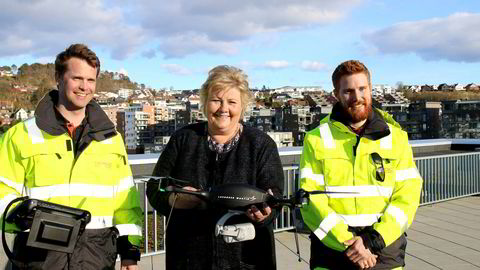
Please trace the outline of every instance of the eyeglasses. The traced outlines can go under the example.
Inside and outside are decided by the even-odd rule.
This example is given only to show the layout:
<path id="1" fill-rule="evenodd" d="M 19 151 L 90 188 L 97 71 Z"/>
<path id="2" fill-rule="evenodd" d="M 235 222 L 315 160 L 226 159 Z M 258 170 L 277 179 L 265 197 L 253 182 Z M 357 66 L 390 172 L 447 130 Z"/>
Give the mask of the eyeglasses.
<path id="1" fill-rule="evenodd" d="M 382 158 L 378 153 L 374 152 L 375 153 L 371 153 L 371 156 L 376 168 L 376 179 L 377 181 L 384 182 L 385 178 L 385 172 L 383 164 L 383 160 Z"/>

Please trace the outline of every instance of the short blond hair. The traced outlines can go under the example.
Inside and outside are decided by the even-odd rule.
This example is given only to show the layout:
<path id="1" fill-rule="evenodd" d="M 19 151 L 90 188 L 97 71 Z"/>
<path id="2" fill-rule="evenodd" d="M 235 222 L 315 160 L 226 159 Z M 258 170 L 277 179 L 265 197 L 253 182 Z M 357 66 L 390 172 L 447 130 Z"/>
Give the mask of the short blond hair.
<path id="1" fill-rule="evenodd" d="M 252 98 L 252 95 L 249 88 L 248 80 L 248 76 L 240 69 L 232 66 L 224 65 L 220 65 L 215 67 L 209 71 L 207 80 L 203 84 L 199 92 L 201 109 L 205 116 L 207 114 L 206 110 L 206 106 L 209 95 L 212 91 L 226 90 L 234 88 L 240 91 L 242 107 L 241 119 L 243 119 L 244 113 L 248 105 Z"/>

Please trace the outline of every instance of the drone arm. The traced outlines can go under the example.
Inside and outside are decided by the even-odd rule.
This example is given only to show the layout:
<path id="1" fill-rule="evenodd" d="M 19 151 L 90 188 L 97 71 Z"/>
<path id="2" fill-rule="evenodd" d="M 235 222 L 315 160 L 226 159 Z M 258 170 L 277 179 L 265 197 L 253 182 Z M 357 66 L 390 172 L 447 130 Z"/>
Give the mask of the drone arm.
<path id="1" fill-rule="evenodd" d="M 270 207 L 275 208 L 281 209 L 282 207 L 287 206 L 290 208 L 293 208 L 294 206 L 294 202 L 293 198 L 291 199 L 281 198 L 277 198 L 272 196 L 267 202 L 267 203 Z"/>
<path id="2" fill-rule="evenodd" d="M 165 190 L 169 192 L 177 193 L 182 194 L 187 194 L 196 196 L 201 199 L 206 201 L 207 199 L 208 201 L 208 192 L 204 191 L 192 190 L 195 188 L 190 189 L 184 188 L 180 188 L 172 186 L 168 186 Z"/>
<path id="3" fill-rule="evenodd" d="M 169 205 L 179 209 L 205 209 L 208 201 L 208 197 L 209 193 L 205 191 L 200 191 L 194 188 L 189 186 L 181 188 L 170 186 L 164 190 L 170 193 L 169 200 Z"/>

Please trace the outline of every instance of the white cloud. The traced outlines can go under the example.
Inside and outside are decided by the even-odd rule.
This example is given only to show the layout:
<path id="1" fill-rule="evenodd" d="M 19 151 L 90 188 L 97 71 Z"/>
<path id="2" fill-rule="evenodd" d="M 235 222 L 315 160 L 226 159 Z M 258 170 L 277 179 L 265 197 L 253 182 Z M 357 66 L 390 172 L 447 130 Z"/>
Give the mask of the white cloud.
<path id="1" fill-rule="evenodd" d="M 39 57 L 41 58 L 36 58 L 35 61 L 37 63 L 46 64 L 54 62 L 52 61 L 54 60 L 50 57 Z"/>
<path id="2" fill-rule="evenodd" d="M 235 54 L 253 36 L 265 33 L 276 33 L 332 23 L 341 19 L 353 8 L 365 0 L 345 0 L 341 1 L 321 0 L 266 0 L 262 1 L 252 0 L 238 1 L 192 0 L 140 0 L 132 2 L 125 0 L 87 0 L 83 1 L 67 0 L 58 1 L 54 0 L 0 0 L 0 39 L 3 43 L 0 47 L 0 57 L 27 54 L 37 57 L 49 56 L 53 57 L 71 43 L 80 42 L 107 51 L 116 59 L 123 59 L 137 52 L 146 57 L 150 58 L 160 54 L 166 57 L 180 57 L 199 52 L 218 54 Z M 141 47 L 152 41 L 158 48 L 147 50 Z"/>
<path id="3" fill-rule="evenodd" d="M 122 9 L 108 6 L 100 0 L 75 1 L 71 0 L 56 1 L 52 0 L 42 0 L 34 1 L 26 0 L 20 1 L 0 0 L 0 39 L 3 43 L 0 47 L 0 57 L 27 54 L 39 58 L 48 56 L 54 59 L 55 55 L 72 43 L 85 43 L 91 47 L 95 46 L 106 48 L 114 59 L 123 59 L 132 53 L 145 41 L 146 31 L 138 26 L 130 24 L 126 20 Z"/>
<path id="4" fill-rule="evenodd" d="M 230 55 L 236 53 L 237 51 L 236 47 L 234 46 L 235 42 L 221 41 L 213 41 L 205 34 L 186 33 L 165 38 L 161 44 L 160 49 L 164 54 L 166 58 L 180 57 L 202 51 L 205 51 L 211 53 L 217 53 Z"/>
<path id="5" fill-rule="evenodd" d="M 480 29 L 480 13 L 456 13 L 447 17 L 441 18 L 434 18 L 426 20 L 400 23 L 371 33 L 365 34 L 363 38 L 374 45 L 379 52 L 387 54 L 406 53 L 414 53 L 426 60 L 437 60 L 444 59 L 456 62 L 480 62 Z"/>
<path id="6" fill-rule="evenodd" d="M 161 67 L 165 69 L 168 72 L 172 74 L 178 75 L 182 75 L 183 76 L 192 74 L 192 71 L 185 67 L 178 64 L 162 64 Z"/>
<path id="7" fill-rule="evenodd" d="M 120 74 L 124 74 L 122 75 L 128 76 L 128 72 L 125 68 L 121 68 L 118 72 Z"/>
<path id="8" fill-rule="evenodd" d="M 193 53 L 202 51 L 210 53 L 231 54 L 236 52 L 240 45 L 239 41 L 245 41 L 256 34 L 279 32 L 305 28 L 318 25 L 325 25 L 339 20 L 363 0 L 347 0 L 341 1 L 319 0 L 306 0 L 302 1 L 288 0 L 266 0 L 262 1 L 252 0 L 238 1 L 192 0 L 176 0 L 167 4 L 157 0 L 139 0 L 137 4 L 130 6 L 134 17 L 140 19 L 140 23 L 160 40 L 161 44 L 160 50 L 168 57 L 178 57 Z"/>
<path id="9" fill-rule="evenodd" d="M 328 66 L 325 64 L 318 61 L 317 61 L 303 60 L 300 65 L 303 70 L 308 71 L 314 71 L 312 72 L 318 71 L 327 70 Z"/>
<path id="10" fill-rule="evenodd" d="M 284 60 L 271 60 L 273 61 L 268 61 L 264 63 L 263 67 L 271 69 L 281 69 L 289 67 L 289 62 Z"/>

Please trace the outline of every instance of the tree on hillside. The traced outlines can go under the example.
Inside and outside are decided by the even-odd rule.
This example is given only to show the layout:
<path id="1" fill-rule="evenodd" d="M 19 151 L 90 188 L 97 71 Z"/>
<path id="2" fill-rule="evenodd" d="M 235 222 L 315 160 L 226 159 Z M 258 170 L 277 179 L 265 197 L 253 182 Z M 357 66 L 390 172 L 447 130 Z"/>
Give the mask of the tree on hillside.
<path id="1" fill-rule="evenodd" d="M 42 80 L 38 88 L 32 95 L 30 99 L 30 102 L 35 108 L 38 103 L 44 96 L 46 94 L 51 90 L 52 90 L 52 87 L 48 80 L 44 79 L 45 80 Z"/>
<path id="2" fill-rule="evenodd" d="M 11 89 L 11 83 L 7 82 L 9 81 L 2 81 L 4 80 L 0 81 L 0 92 L 4 92 Z"/>
<path id="3" fill-rule="evenodd" d="M 396 84 L 396 88 L 395 86 L 396 91 L 403 91 L 405 86 L 404 85 L 402 81 L 398 81 Z"/>

